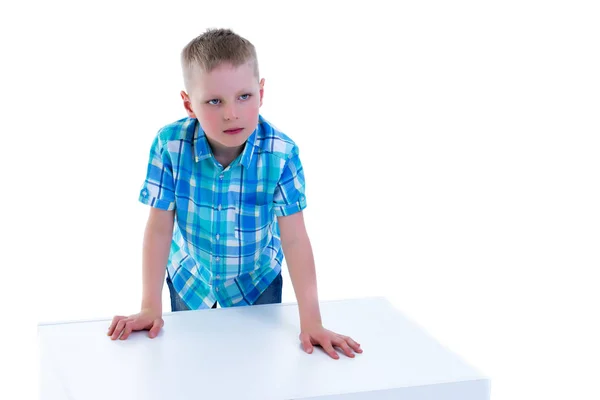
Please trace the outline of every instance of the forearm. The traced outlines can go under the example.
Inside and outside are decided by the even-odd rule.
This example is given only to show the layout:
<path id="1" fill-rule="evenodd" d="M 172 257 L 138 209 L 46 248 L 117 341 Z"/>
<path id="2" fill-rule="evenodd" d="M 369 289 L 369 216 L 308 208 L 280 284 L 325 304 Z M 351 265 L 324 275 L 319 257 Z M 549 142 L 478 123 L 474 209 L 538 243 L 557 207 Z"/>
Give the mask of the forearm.
<path id="1" fill-rule="evenodd" d="M 290 276 L 297 300 L 299 308 L 301 328 L 313 325 L 322 325 L 318 299 L 318 295 L 316 275 L 314 259 L 309 239 L 307 235 L 298 236 L 292 243 L 283 244 L 283 248 Z"/>
<path id="2" fill-rule="evenodd" d="M 144 234 L 142 260 L 142 281 L 143 285 L 142 292 L 142 308 L 150 308 L 162 311 L 162 291 L 166 270 L 172 237 L 172 225 L 170 229 L 159 229 L 150 220 L 146 227 Z"/>

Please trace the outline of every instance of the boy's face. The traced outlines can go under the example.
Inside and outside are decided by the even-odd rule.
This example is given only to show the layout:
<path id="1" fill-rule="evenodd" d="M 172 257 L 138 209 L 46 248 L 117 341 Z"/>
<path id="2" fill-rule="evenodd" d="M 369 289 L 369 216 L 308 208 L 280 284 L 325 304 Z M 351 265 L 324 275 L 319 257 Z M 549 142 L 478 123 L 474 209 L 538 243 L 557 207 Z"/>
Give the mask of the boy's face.
<path id="1" fill-rule="evenodd" d="M 186 111 L 191 118 L 197 118 L 204 131 L 214 151 L 226 151 L 241 148 L 255 129 L 258 123 L 259 109 L 262 105 L 264 78 L 259 83 L 251 63 L 247 63 L 238 67 L 225 63 L 218 66 L 210 72 L 203 71 L 200 67 L 194 66 L 189 76 L 191 77 L 187 82 L 187 87 L 189 94 L 182 90 L 181 94 Z"/>

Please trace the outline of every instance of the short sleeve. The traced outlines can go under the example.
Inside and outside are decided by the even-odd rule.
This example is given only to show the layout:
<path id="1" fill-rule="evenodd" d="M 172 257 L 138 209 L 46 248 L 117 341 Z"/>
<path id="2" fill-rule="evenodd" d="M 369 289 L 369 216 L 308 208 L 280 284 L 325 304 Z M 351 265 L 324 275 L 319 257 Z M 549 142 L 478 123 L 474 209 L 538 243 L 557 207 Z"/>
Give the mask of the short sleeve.
<path id="1" fill-rule="evenodd" d="M 280 178 L 275 190 L 274 199 L 274 208 L 275 214 L 277 217 L 290 215 L 303 210 L 306 206 L 305 187 L 305 181 L 304 172 L 296 146 L 294 150 L 291 155 L 287 160 Z"/>
<path id="2" fill-rule="evenodd" d="M 173 210 L 175 206 L 173 171 L 171 160 L 169 154 L 164 145 L 160 140 L 158 134 L 152 144 L 149 157 L 146 178 L 140 192 L 139 201 L 153 207 L 165 210 Z"/>

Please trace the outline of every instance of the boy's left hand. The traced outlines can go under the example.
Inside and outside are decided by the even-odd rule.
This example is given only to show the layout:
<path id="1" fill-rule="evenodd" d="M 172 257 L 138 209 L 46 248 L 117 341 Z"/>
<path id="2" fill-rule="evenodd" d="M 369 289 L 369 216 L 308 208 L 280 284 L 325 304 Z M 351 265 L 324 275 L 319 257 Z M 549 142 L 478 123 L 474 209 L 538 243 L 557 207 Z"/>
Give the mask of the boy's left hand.
<path id="1" fill-rule="evenodd" d="M 355 356 L 354 352 L 359 353 L 363 351 L 358 343 L 348 336 L 341 335 L 326 329 L 321 326 L 313 326 L 315 327 L 303 328 L 299 337 L 303 348 L 307 353 L 311 354 L 313 350 L 313 345 L 320 345 L 326 353 L 335 359 L 339 359 L 339 356 L 333 346 L 341 348 L 345 355 L 352 358 Z"/>

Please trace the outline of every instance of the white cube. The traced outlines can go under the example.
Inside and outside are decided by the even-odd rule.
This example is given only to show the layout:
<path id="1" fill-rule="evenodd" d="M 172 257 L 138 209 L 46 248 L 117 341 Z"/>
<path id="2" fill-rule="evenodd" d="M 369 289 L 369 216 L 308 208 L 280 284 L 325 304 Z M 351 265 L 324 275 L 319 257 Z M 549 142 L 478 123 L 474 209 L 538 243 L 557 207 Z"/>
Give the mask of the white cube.
<path id="1" fill-rule="evenodd" d="M 490 380 L 436 341 L 404 316 L 383 297 L 321 302 L 321 313 L 326 328 L 352 337 L 361 343 L 364 352 L 353 358 L 346 357 L 341 351 L 339 360 L 332 359 L 317 346 L 311 355 L 301 349 L 299 337 L 298 304 L 283 304 L 164 313 L 165 325 L 157 339 L 149 339 L 146 331 L 133 333 L 127 340 L 112 341 L 106 334 L 110 320 L 48 324 L 38 325 L 42 367 L 42 399 L 83 399 L 87 400 L 152 399 L 309 399 L 380 400 L 387 399 L 422 400 L 490 400 Z"/>

